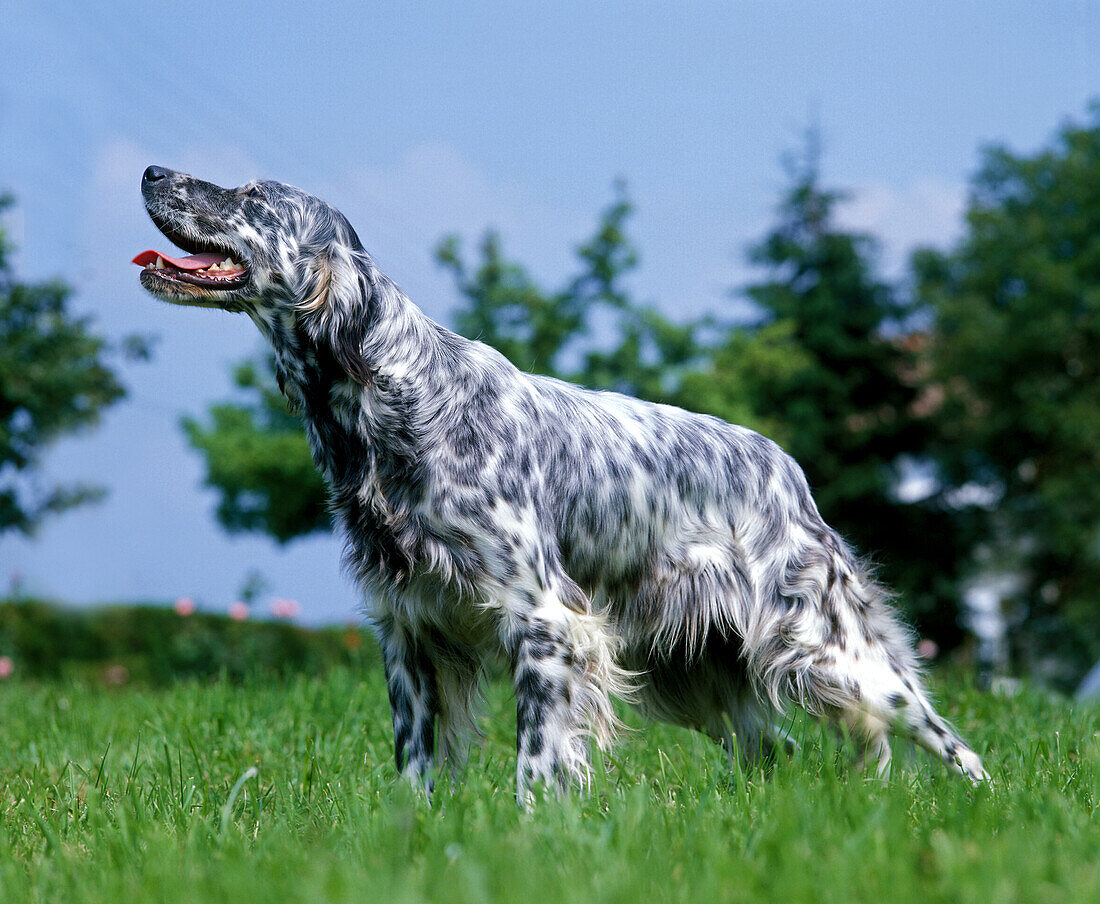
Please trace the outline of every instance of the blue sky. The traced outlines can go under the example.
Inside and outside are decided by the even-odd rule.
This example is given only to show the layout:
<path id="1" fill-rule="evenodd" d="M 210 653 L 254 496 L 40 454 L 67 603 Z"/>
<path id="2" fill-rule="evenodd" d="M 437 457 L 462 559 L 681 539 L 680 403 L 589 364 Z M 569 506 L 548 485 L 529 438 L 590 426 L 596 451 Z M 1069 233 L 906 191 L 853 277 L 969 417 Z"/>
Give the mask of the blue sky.
<path id="1" fill-rule="evenodd" d="M 458 298 L 431 260 L 431 249 L 447 231 L 474 238 L 489 225 L 501 228 L 508 251 L 553 284 L 570 272 L 572 247 L 587 234 L 616 177 L 625 177 L 637 206 L 633 232 L 644 258 L 634 288 L 675 316 L 727 309 L 729 289 L 747 279 L 743 248 L 766 229 L 784 183 L 779 161 L 813 118 L 824 133 L 826 178 L 852 192 L 843 220 L 884 240 L 884 266 L 895 274 L 914 243 L 945 245 L 954 239 L 979 148 L 994 141 L 1033 151 L 1100 90 L 1100 6 L 1087 2 L 615 3 L 312 3 L 72 4 L 0 1 L 0 187 L 14 192 L 20 205 L 5 221 L 24 278 L 62 277 L 78 290 L 73 304 L 113 337 L 136 331 L 160 337 L 153 362 L 123 367 L 130 394 L 93 432 L 59 443 L 46 459 L 45 477 L 98 481 L 111 490 L 107 502 L 47 522 L 34 539 L 0 538 L 0 584 L 18 568 L 28 590 L 75 602 L 195 597 L 205 609 L 224 610 L 253 568 L 267 577 L 273 595 L 299 598 L 307 621 L 354 619 L 358 596 L 338 569 L 339 544 L 331 538 L 308 539 L 281 549 L 261 538 L 227 537 L 213 520 L 214 495 L 202 487 L 202 464 L 184 443 L 178 421 L 230 393 L 230 364 L 260 349 L 258 334 L 244 317 L 161 305 L 140 291 L 130 256 L 165 243 L 145 217 L 137 191 L 140 172 L 154 162 L 228 185 L 259 177 L 291 181 L 343 209 L 381 266 L 432 316 L 447 323 Z"/>

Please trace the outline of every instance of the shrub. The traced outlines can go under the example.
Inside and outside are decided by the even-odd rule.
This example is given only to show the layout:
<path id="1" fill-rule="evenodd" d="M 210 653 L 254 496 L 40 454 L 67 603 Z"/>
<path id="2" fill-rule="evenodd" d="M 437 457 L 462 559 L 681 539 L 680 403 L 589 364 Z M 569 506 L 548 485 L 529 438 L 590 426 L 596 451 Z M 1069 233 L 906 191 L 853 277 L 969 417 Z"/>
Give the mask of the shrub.
<path id="1" fill-rule="evenodd" d="M 17 675 L 34 678 L 73 677 L 115 684 L 136 681 L 162 685 L 181 677 L 206 678 L 224 675 L 239 683 L 247 677 L 285 675 L 296 672 L 323 673 L 337 666 L 366 667 L 376 662 L 376 646 L 366 642 L 366 631 L 356 627 L 333 627 L 310 629 L 284 622 L 231 620 L 227 616 L 204 613 L 182 616 L 168 607 L 150 604 L 73 609 L 37 599 L 1 599 L 0 604 L 0 655 L 11 658 Z"/>

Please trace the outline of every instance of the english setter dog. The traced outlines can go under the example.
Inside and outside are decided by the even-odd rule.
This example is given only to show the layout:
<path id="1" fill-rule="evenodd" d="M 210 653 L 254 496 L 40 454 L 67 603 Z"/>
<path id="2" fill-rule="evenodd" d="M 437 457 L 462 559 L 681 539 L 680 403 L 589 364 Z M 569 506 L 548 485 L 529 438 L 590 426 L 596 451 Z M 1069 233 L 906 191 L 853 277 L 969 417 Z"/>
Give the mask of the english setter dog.
<path id="1" fill-rule="evenodd" d="M 889 734 L 910 738 L 977 783 L 987 778 L 979 758 L 932 708 L 921 681 L 909 638 L 864 566 L 819 515 L 802 471 L 777 445 L 755 432 L 709 417 L 521 372 L 494 349 L 451 333 L 426 317 L 374 263 L 344 215 L 320 200 L 290 186 L 264 180 L 229 189 L 151 165 L 140 185 L 153 224 L 188 255 L 175 258 L 149 250 L 136 258 L 142 286 L 164 301 L 246 313 L 272 344 L 280 387 L 303 418 L 312 452 L 330 487 L 332 509 L 347 539 L 346 564 L 362 587 L 382 651 L 392 712 L 398 770 L 430 793 L 435 757 L 461 763 L 464 744 L 476 731 L 486 663 L 502 659 L 511 669 L 517 703 L 517 796 L 527 802 L 536 783 L 585 785 L 589 777 L 589 740 L 606 747 L 618 726 L 610 698 L 624 696 L 652 717 L 702 731 L 737 756 L 752 759 L 772 747 L 776 713 L 790 700 L 855 736 L 881 773 L 890 766 Z"/>

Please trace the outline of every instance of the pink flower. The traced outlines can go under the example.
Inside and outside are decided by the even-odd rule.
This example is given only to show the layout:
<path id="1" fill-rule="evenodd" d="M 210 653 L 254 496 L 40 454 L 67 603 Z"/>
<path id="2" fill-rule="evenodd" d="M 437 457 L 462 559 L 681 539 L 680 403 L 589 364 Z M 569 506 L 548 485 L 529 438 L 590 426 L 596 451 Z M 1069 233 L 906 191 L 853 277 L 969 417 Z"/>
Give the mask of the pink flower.
<path id="1" fill-rule="evenodd" d="M 228 611 L 229 617 L 237 621 L 243 621 L 247 619 L 249 614 L 249 607 L 244 601 L 236 601 L 229 605 Z"/>
<path id="2" fill-rule="evenodd" d="M 0 679 L 7 679 L 14 673 L 14 664 L 12 659 L 7 656 L 0 656 Z"/>
<path id="3" fill-rule="evenodd" d="M 935 641 L 929 638 L 923 638 L 917 645 L 916 650 L 918 657 L 929 661 L 935 658 L 938 654 L 939 648 Z"/>
<path id="4" fill-rule="evenodd" d="M 106 668 L 103 673 L 103 678 L 106 684 L 110 686 L 122 686 L 127 683 L 129 676 L 128 668 L 120 664 L 115 664 Z"/>
<path id="5" fill-rule="evenodd" d="M 174 606 L 176 613 L 182 617 L 186 617 L 192 615 L 195 610 L 195 602 L 189 597 L 184 596 L 176 599 Z"/>
<path id="6" fill-rule="evenodd" d="M 274 617 L 292 619 L 297 617 L 300 613 L 300 605 L 297 600 L 280 598 L 272 601 L 271 607 L 271 611 Z"/>

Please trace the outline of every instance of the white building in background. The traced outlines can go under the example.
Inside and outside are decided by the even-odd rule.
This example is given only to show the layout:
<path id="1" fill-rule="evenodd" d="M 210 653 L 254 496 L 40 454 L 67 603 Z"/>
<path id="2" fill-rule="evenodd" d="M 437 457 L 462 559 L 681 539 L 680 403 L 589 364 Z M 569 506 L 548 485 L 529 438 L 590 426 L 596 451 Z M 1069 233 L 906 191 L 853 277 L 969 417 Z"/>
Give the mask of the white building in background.
<path id="1" fill-rule="evenodd" d="M 1077 690 L 1075 695 L 1077 699 L 1082 700 L 1088 699 L 1093 700 L 1100 699 L 1100 661 L 1098 661 L 1088 673 L 1082 681 Z"/>
<path id="2" fill-rule="evenodd" d="M 1004 574 L 986 574 L 970 583 L 964 590 L 962 599 L 965 623 L 979 640 L 978 659 L 984 668 L 991 670 L 993 674 L 1005 674 L 1009 663 L 1008 626 L 1003 607 L 1003 600 L 1019 592 L 1023 588 L 1020 574 L 1008 573 Z"/>

